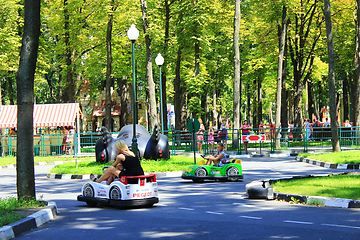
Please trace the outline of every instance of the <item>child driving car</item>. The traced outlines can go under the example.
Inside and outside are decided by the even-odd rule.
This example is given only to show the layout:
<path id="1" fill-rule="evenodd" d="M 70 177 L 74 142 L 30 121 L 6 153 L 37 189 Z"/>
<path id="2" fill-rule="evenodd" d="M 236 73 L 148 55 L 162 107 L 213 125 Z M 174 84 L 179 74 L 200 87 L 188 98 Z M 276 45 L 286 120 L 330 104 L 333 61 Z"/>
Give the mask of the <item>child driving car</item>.
<path id="1" fill-rule="evenodd" d="M 214 166 L 221 167 L 225 164 L 222 163 L 223 160 L 225 160 L 225 156 L 226 154 L 224 150 L 224 146 L 223 143 L 219 142 L 221 143 L 217 143 L 217 148 L 216 146 L 217 152 L 218 153 L 212 156 L 204 156 L 204 160 L 205 158 L 207 161 L 206 165 L 209 166 L 210 166 L 213 161 L 214 165 Z"/>

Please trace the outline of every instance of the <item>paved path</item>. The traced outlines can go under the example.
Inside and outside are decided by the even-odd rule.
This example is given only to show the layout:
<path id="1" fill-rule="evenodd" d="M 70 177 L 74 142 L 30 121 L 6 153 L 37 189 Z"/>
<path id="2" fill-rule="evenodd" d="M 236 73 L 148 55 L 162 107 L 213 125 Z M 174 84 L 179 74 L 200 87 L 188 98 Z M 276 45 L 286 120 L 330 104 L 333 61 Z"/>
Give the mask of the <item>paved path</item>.
<path id="1" fill-rule="evenodd" d="M 76 201 L 76 196 L 80 193 L 81 187 L 85 180 L 62 180 L 46 179 L 46 173 L 52 167 L 48 166 L 36 167 L 36 183 L 37 195 L 56 202 L 61 214 L 53 221 L 33 231 L 21 236 L 16 239 L 111 239 L 115 238 L 128 239 L 277 239 L 359 239 L 360 231 L 360 210 L 328 208 L 290 204 L 276 201 L 250 200 L 246 198 L 245 189 L 245 184 L 254 180 L 306 174 L 318 174 L 340 171 L 326 169 L 304 163 L 299 163 L 290 158 L 277 159 L 271 158 L 243 159 L 244 182 L 215 182 L 211 181 L 200 184 L 195 184 L 189 181 L 185 181 L 177 177 L 158 178 L 159 185 L 160 203 L 151 208 L 124 210 L 108 207 L 87 208 L 85 203 Z M 0 197 L 16 193 L 14 169 L 0 171 L 2 181 Z"/>

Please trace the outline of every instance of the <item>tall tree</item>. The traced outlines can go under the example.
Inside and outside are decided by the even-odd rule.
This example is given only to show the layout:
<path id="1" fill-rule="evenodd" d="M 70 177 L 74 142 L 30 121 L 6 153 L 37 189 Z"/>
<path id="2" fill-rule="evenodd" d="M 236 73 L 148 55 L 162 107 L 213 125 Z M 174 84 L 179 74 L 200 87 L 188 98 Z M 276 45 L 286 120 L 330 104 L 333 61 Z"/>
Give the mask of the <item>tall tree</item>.
<path id="1" fill-rule="evenodd" d="M 282 88 L 283 82 L 282 78 L 283 74 L 284 67 L 283 69 L 284 57 L 286 40 L 287 22 L 287 7 L 283 6 L 282 20 L 281 25 L 281 32 L 279 40 L 279 53 L 278 64 L 277 83 L 276 104 L 275 129 L 276 127 L 275 133 L 276 131 L 275 140 L 275 148 L 280 148 L 280 140 L 281 134 L 280 136 L 281 128 L 281 118 Z"/>
<path id="2" fill-rule="evenodd" d="M 143 26 L 143 30 L 145 35 L 146 53 L 146 75 L 148 86 L 149 93 L 150 115 L 150 129 L 153 130 L 155 126 L 158 122 L 158 117 L 156 104 L 155 85 L 153 78 L 153 74 L 152 63 L 153 60 L 152 55 L 152 45 L 151 41 L 152 41 L 148 32 L 149 30 L 149 25 L 147 17 L 147 5 L 146 0 L 140 0 L 141 4 L 142 16 Z"/>
<path id="3" fill-rule="evenodd" d="M 241 14 L 241 0 L 236 0 L 235 2 L 234 25 L 233 44 L 234 52 L 234 78 L 233 89 L 234 87 L 233 94 L 233 128 L 235 129 L 239 129 L 240 127 L 240 112 L 241 98 L 240 89 L 241 85 L 240 78 L 240 59 L 239 36 L 240 32 Z M 238 141 L 234 141 L 233 144 L 236 149 L 238 147 L 237 142 Z M 234 135 L 232 139 L 238 139 L 238 135 Z"/>
<path id="4" fill-rule="evenodd" d="M 113 11 L 115 10 L 114 1 L 115 0 L 111 0 L 109 12 L 108 16 L 108 20 L 106 36 L 106 50 L 107 54 L 106 75 L 106 90 L 105 117 L 105 125 L 109 131 L 113 131 L 112 127 L 111 108 L 111 87 L 113 87 L 112 76 L 112 44 L 111 39 L 112 39 L 113 17 Z"/>
<path id="5" fill-rule="evenodd" d="M 179 45 L 177 53 L 176 66 L 175 72 L 174 87 L 174 100 L 175 122 L 175 129 L 180 130 L 184 129 L 186 126 L 186 116 L 187 118 L 186 111 L 186 84 L 181 78 L 181 72 L 182 52 L 181 48 Z"/>
<path id="6" fill-rule="evenodd" d="M 314 51 L 317 43 L 321 36 L 321 28 L 322 18 L 318 10 L 318 0 L 300 0 L 300 5 L 298 9 L 294 9 L 295 13 L 295 19 L 291 24 L 294 28 L 292 34 L 292 38 L 288 33 L 288 41 L 289 51 L 291 59 L 293 71 L 294 103 L 294 119 L 295 127 L 300 128 L 302 127 L 302 106 L 301 106 L 305 82 L 310 78 L 314 60 Z M 299 138 L 300 132 L 295 134 L 295 138 Z M 314 29 L 318 30 L 315 33 Z"/>
<path id="7" fill-rule="evenodd" d="M 17 135 L 17 188 L 18 198 L 35 198 L 34 158 L 33 151 L 33 115 L 34 93 L 34 77 L 36 68 L 40 31 L 40 0 L 25 0 L 25 13 L 24 30 L 20 55 L 20 59 L 19 68 L 16 74 L 17 86 L 18 112 L 18 119 L 17 126 L 18 130 Z"/>
<path id="8" fill-rule="evenodd" d="M 331 125 L 332 139 L 332 143 L 333 151 L 336 152 L 340 151 L 340 145 L 338 133 L 337 113 L 336 100 L 335 77 L 335 68 L 334 51 L 333 38 L 331 18 L 330 0 L 324 0 L 325 7 L 324 10 L 327 38 L 328 53 L 329 71 L 328 75 L 329 81 L 329 88 L 330 110 Z"/>
<path id="9" fill-rule="evenodd" d="M 353 96 L 352 99 L 352 107 L 354 119 L 355 123 L 354 121 L 355 126 L 360 126 L 360 106 L 359 108 L 360 102 L 360 51 L 360 0 L 356 0 L 356 42 L 355 51 L 354 72 L 354 78 L 351 88 L 352 86 L 352 92 L 351 92 Z"/>

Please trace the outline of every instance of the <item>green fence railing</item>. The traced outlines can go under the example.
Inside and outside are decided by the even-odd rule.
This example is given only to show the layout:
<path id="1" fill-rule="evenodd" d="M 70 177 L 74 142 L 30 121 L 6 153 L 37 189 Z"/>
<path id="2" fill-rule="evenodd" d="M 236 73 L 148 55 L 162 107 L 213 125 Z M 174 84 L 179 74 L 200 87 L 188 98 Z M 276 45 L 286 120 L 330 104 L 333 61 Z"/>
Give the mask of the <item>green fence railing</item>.
<path id="1" fill-rule="evenodd" d="M 332 134 L 330 128 L 318 127 L 316 128 L 253 128 L 250 132 L 250 136 L 255 135 L 265 136 L 266 140 L 259 142 L 250 141 L 248 144 L 248 151 L 253 152 L 266 151 L 272 153 L 282 150 L 301 152 L 324 150 L 332 150 Z M 227 129 L 226 136 L 219 128 L 212 131 L 214 140 L 209 137 L 209 131 L 197 132 L 195 135 L 195 146 L 193 143 L 193 134 L 185 130 L 169 130 L 164 133 L 168 138 L 171 154 L 175 155 L 181 152 L 191 152 L 194 150 L 203 154 L 210 154 L 215 153 L 217 143 L 222 141 L 228 153 L 235 154 L 242 154 L 244 150 L 244 145 L 242 139 L 242 134 L 241 130 L 235 129 Z M 64 141 L 64 134 L 46 134 L 34 135 L 34 156 L 58 156 L 66 154 L 76 156 L 80 154 L 91 154 L 95 153 L 95 147 L 97 140 L 102 137 L 101 133 L 88 133 L 72 134 L 69 141 Z M 360 149 L 360 127 L 340 127 L 338 130 L 340 141 L 341 150 Z M 17 136 L 0 135 L 0 157 L 12 156 L 16 156 L 17 148 Z M 118 132 L 110 134 L 115 138 L 118 136 Z"/>

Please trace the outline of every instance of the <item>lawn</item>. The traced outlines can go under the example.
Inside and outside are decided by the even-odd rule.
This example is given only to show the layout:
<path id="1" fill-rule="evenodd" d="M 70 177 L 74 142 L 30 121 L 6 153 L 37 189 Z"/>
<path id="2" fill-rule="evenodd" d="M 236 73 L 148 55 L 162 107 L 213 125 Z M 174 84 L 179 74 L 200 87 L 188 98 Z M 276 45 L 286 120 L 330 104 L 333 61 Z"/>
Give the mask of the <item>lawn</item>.
<path id="1" fill-rule="evenodd" d="M 354 174 L 356 173 L 348 175 L 340 175 L 325 177 L 310 178 L 293 180 L 286 180 L 277 182 L 272 185 L 275 192 L 280 192 L 284 193 L 293 194 L 313 196 L 318 196 L 339 198 L 354 199 L 360 199 L 360 173 Z"/>
<path id="2" fill-rule="evenodd" d="M 151 160 L 142 160 L 141 164 L 145 172 L 151 173 L 154 172 L 164 172 L 179 171 L 183 171 L 187 169 L 194 164 L 194 160 L 192 157 L 180 156 L 171 156 L 170 160 L 161 160 L 157 161 Z M 102 167 L 111 165 L 111 163 L 105 164 L 98 164 L 94 161 L 88 162 L 78 162 L 78 168 L 75 168 L 75 163 L 63 163 L 65 164 L 55 166 L 50 172 L 60 174 L 90 174 L 92 173 L 97 175 L 102 174 Z M 201 161 L 198 158 L 197 162 Z"/>
<path id="3" fill-rule="evenodd" d="M 17 199 L 13 197 L 8 197 L 10 198 L 6 198 L 0 199 L 0 227 L 15 222 L 24 218 L 28 215 L 27 210 L 27 209 L 32 208 L 46 207 L 47 203 L 43 201 L 28 200 L 17 200 Z"/>
<path id="4" fill-rule="evenodd" d="M 58 156 L 40 157 L 34 157 L 34 162 L 46 162 L 65 161 L 73 161 L 76 159 L 71 155 L 67 156 L 63 156 L 59 157 Z M 15 164 L 16 164 L 16 157 L 1 157 L 0 160 L 0 166 Z M 79 157 L 78 160 L 93 160 L 96 158 L 94 157 Z"/>
<path id="5" fill-rule="evenodd" d="M 331 163 L 336 164 L 360 164 L 360 151 L 354 150 L 350 151 L 345 151 L 328 153 L 320 154 L 316 154 L 302 153 L 298 155 L 301 157 L 317 160 Z"/>

